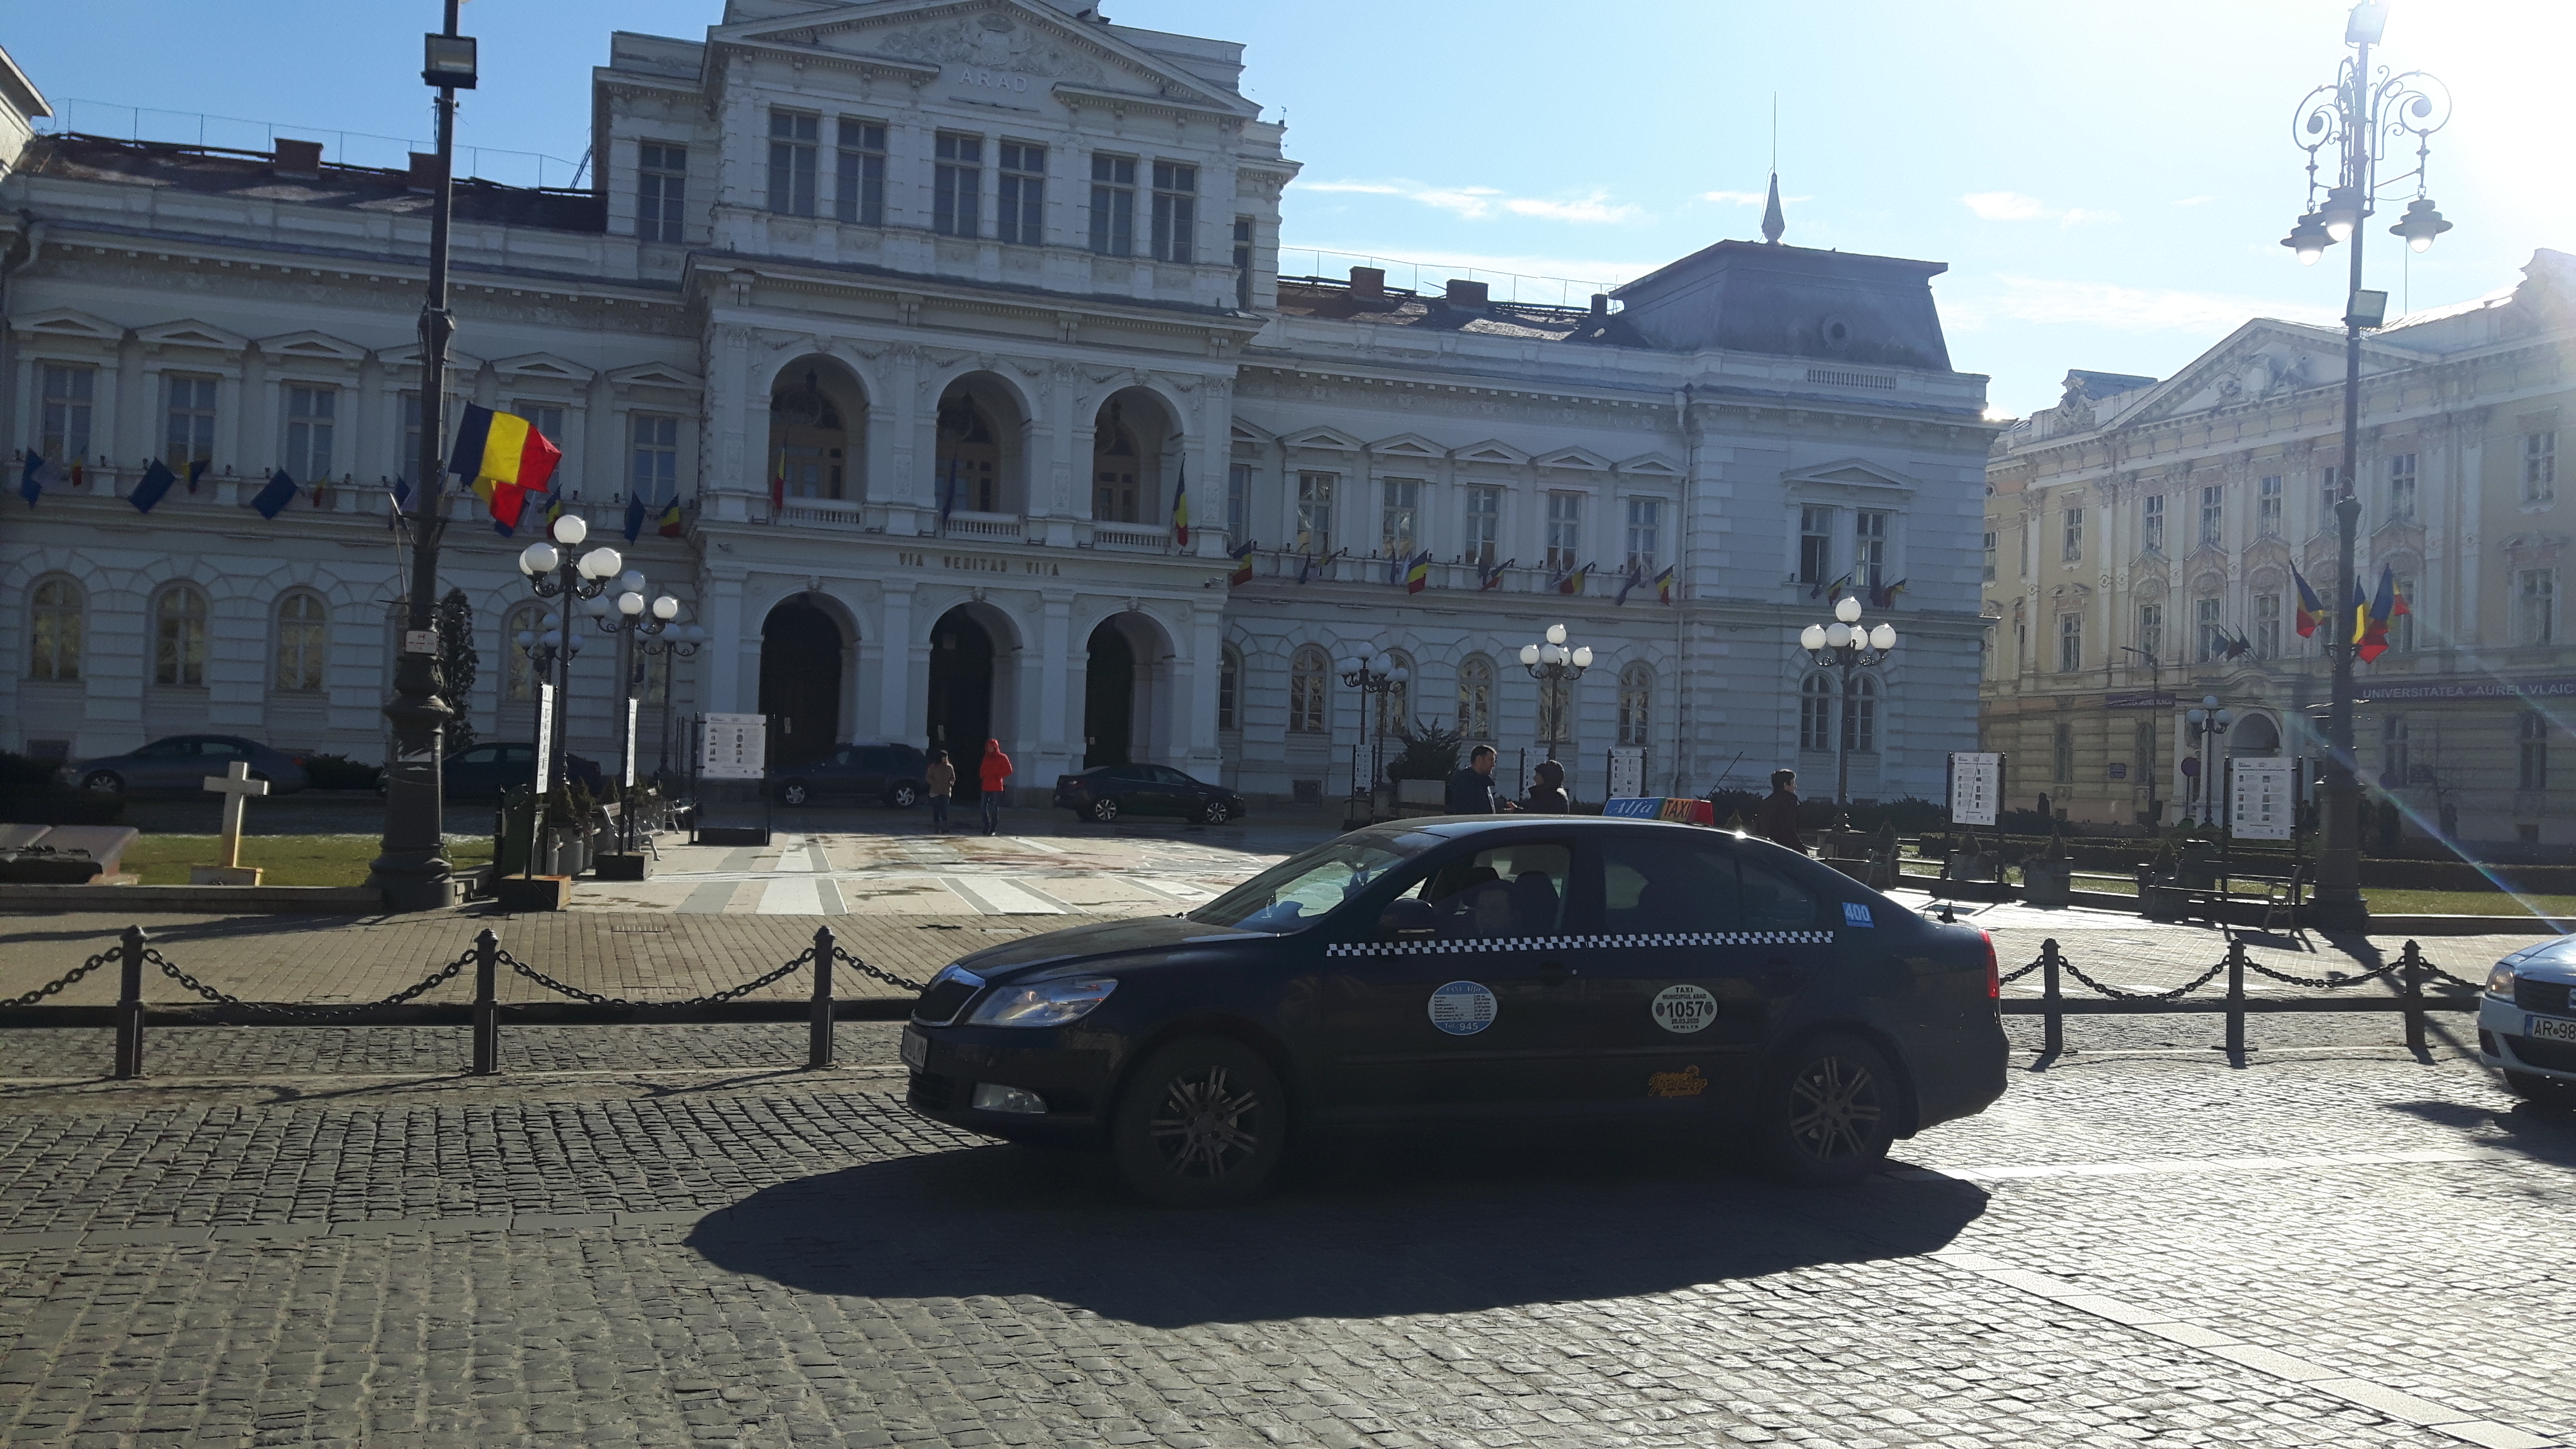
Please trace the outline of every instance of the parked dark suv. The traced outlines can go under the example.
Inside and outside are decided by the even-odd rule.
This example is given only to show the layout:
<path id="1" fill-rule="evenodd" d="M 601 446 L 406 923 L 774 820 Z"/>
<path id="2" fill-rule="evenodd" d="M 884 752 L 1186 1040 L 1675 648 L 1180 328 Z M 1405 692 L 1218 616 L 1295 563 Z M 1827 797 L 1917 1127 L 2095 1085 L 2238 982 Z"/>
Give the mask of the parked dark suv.
<path id="1" fill-rule="evenodd" d="M 921 749 L 898 743 L 856 743 L 841 745 L 819 759 L 791 768 L 783 767 L 770 771 L 771 788 L 778 803 L 794 807 L 826 801 L 872 798 L 895 808 L 911 808 L 927 793 L 923 780 L 925 758 Z"/>

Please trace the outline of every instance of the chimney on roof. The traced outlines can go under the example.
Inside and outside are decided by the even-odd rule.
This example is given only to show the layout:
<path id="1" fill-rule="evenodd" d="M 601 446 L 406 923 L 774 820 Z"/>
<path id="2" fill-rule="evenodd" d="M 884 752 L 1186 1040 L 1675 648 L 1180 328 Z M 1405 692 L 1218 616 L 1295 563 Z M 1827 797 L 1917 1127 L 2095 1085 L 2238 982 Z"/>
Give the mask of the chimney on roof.
<path id="1" fill-rule="evenodd" d="M 280 179 L 318 180 L 323 144 L 317 141 L 276 138 L 273 144 L 272 173 Z"/>
<path id="2" fill-rule="evenodd" d="M 1354 266 L 1349 271 L 1349 291 L 1352 297 L 1374 299 L 1383 297 L 1385 292 L 1385 272 L 1382 268 Z"/>
<path id="3" fill-rule="evenodd" d="M 1605 293 L 1593 293 L 1590 299 L 1590 324 L 1596 328 L 1606 325 L 1609 314 L 1609 295 Z"/>
<path id="4" fill-rule="evenodd" d="M 1489 304 L 1489 283 L 1450 278 L 1445 285 L 1445 300 L 1450 307 L 1466 310 L 1484 310 Z"/>
<path id="5" fill-rule="evenodd" d="M 410 153 L 407 188 L 412 193 L 435 194 L 440 176 L 439 157 L 434 153 Z"/>

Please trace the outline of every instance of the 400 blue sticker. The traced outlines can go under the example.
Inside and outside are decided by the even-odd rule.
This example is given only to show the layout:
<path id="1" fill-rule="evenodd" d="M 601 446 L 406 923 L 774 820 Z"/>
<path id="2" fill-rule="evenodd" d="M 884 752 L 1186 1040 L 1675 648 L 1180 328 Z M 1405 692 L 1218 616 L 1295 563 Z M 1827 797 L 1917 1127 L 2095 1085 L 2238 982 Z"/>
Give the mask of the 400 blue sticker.
<path id="1" fill-rule="evenodd" d="M 1479 983 L 1464 980 L 1451 982 L 1438 987 L 1429 999 L 1428 1012 L 1430 1021 L 1443 1032 L 1454 1035 L 1471 1035 L 1483 1031 L 1493 1023 L 1497 1014 L 1496 999 L 1489 989 Z"/>

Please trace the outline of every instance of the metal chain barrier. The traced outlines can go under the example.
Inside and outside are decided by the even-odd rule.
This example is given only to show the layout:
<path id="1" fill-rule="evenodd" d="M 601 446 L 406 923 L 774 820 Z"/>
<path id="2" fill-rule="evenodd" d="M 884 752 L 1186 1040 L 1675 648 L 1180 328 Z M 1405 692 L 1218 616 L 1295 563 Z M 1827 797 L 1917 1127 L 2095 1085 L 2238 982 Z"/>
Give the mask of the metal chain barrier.
<path id="1" fill-rule="evenodd" d="M 2351 974 L 2329 971 L 2325 977 L 2303 977 L 2262 966 L 2249 957 L 2245 963 L 2248 970 L 2269 978 L 2290 984 L 2321 989 L 2335 989 L 2363 984 L 2395 974 L 2403 968 L 2404 961 L 2391 962 L 2363 973 Z"/>
<path id="2" fill-rule="evenodd" d="M 2227 963 L 2224 959 L 2199 976 L 2181 986 L 2162 992 L 2133 992 L 2114 987 L 2094 979 L 2061 955 L 2058 962 L 2064 970 L 2078 981 L 2101 995 L 2121 1000 L 2154 1001 L 2174 1000 L 2186 995 L 2220 975 L 2227 969 Z"/>
<path id="3" fill-rule="evenodd" d="M 593 1005 L 634 1010 L 676 1010 L 732 1001 L 772 984 L 812 965 L 815 952 L 810 946 L 794 958 L 766 974 L 732 988 L 692 998 L 664 1001 L 637 1001 L 591 992 L 562 982 L 518 960 L 505 950 L 497 958 L 512 970 L 546 990 Z"/>
<path id="4" fill-rule="evenodd" d="M 22 1007 L 36 1005 L 44 999 L 58 994 L 104 965 L 114 962 L 120 953 L 115 948 L 91 957 L 78 967 L 48 983 L 15 997 L 0 1001 L 0 1007 Z"/>
<path id="5" fill-rule="evenodd" d="M 884 983 L 919 994 L 927 990 L 925 985 L 891 973 L 866 962 L 836 944 L 833 951 L 834 959 Z"/>
<path id="6" fill-rule="evenodd" d="M 305 1019 L 319 1019 L 353 1014 L 402 1005 L 455 978 L 467 966 L 473 963 L 476 955 L 472 948 L 420 981 L 379 1000 L 361 1004 L 339 1005 L 312 1005 L 250 1001 L 206 985 L 164 957 L 156 948 L 144 947 L 143 958 L 186 989 L 208 1002 Z M 93 958 L 92 966 L 108 957 Z"/>
<path id="7" fill-rule="evenodd" d="M 2009 983 L 2020 979 L 2045 966 L 2046 956 L 2035 959 L 2030 963 L 2009 973 L 2003 974 L 1998 978 L 1999 984 Z"/>

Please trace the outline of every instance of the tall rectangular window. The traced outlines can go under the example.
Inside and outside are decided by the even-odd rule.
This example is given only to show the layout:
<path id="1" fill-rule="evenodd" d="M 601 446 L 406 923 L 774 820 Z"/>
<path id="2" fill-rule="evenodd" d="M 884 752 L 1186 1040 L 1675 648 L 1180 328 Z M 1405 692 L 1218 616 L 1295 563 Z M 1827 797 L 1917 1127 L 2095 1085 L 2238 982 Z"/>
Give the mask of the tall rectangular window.
<path id="1" fill-rule="evenodd" d="M 1155 260 L 1186 264 L 1194 260 L 1196 177 L 1196 166 L 1157 161 L 1153 164 L 1152 247 Z"/>
<path id="2" fill-rule="evenodd" d="M 1661 499 L 1632 497 L 1626 501 L 1626 545 L 1625 572 L 1644 575 L 1655 573 L 1660 549 L 1662 503 Z"/>
<path id="3" fill-rule="evenodd" d="M 1044 177 L 1047 153 L 1045 147 L 1005 141 L 999 146 L 999 189 L 997 205 L 997 235 L 1006 244 L 1033 246 L 1044 244 Z"/>
<path id="4" fill-rule="evenodd" d="M 1252 305 L 1253 219 L 1246 217 L 1239 217 L 1234 220 L 1232 231 L 1232 264 L 1236 280 L 1236 301 L 1239 309 L 1249 311 Z"/>
<path id="5" fill-rule="evenodd" d="M 2280 474 L 2261 477 L 2258 487 L 2258 500 L 2257 535 L 2261 537 L 2279 537 L 2282 533 L 2284 479 Z"/>
<path id="6" fill-rule="evenodd" d="M 2201 488 L 2199 506 L 2199 547 L 2206 549 L 2219 549 L 2223 547 L 2223 525 L 2224 521 L 2223 498 L 2223 485 L 2209 485 Z"/>
<path id="7" fill-rule="evenodd" d="M 1121 257 L 1133 255 L 1137 160 L 1131 157 L 1097 154 L 1092 157 L 1089 209 L 1089 247 L 1096 254 Z"/>
<path id="8" fill-rule="evenodd" d="M 1419 480 L 1390 478 L 1382 481 L 1381 552 L 1387 558 L 1410 558 L 1420 549 L 1419 510 L 1422 485 Z"/>
<path id="9" fill-rule="evenodd" d="M 2393 522 L 2414 521 L 2417 511 L 2417 454 L 2407 453 L 2390 456 L 2388 467 L 2387 520 Z"/>
<path id="10" fill-rule="evenodd" d="M 163 463 L 184 476 L 190 465 L 211 460 L 215 431 L 217 378 L 171 374 L 164 377 Z"/>
<path id="11" fill-rule="evenodd" d="M 642 241 L 675 243 L 681 241 L 684 215 L 687 154 L 685 148 L 649 142 L 640 143 L 636 222 L 636 236 Z"/>
<path id="12" fill-rule="evenodd" d="M 1998 533 L 1990 530 L 1982 534 L 1982 581 L 1990 585 L 1998 580 L 1997 556 L 1998 550 Z"/>
<path id="13" fill-rule="evenodd" d="M 2052 777 L 2055 784 L 2073 784 L 2075 779 L 2073 730 L 2070 724 L 2058 723 L 2052 729 Z"/>
<path id="14" fill-rule="evenodd" d="M 1573 493 L 1552 492 L 1546 497 L 1546 514 L 1545 567 L 1561 574 L 1580 565 L 1582 495 Z"/>
<path id="15" fill-rule="evenodd" d="M 42 369 L 42 413 L 38 451 L 48 460 L 67 465 L 87 457 L 91 450 L 96 369 L 88 367 L 47 366 Z"/>
<path id="16" fill-rule="evenodd" d="M 2515 643 L 2529 645 L 2549 644 L 2555 641 L 2556 570 L 2552 569 L 2525 569 L 2515 574 Z"/>
<path id="17" fill-rule="evenodd" d="M 630 498 L 639 498 L 651 505 L 665 505 L 675 498 L 680 418 L 673 415 L 638 413 L 630 415 L 630 457 L 627 483 Z"/>
<path id="18" fill-rule="evenodd" d="M 1228 484 L 1226 524 L 1230 539 L 1239 546 L 1243 541 L 1250 510 L 1250 495 L 1254 470 L 1252 464 L 1237 462 L 1230 466 Z"/>
<path id="19" fill-rule="evenodd" d="M 1320 558 L 1328 556 L 1333 552 L 1333 502 L 1337 476 L 1330 473 L 1304 472 L 1299 475 L 1296 508 L 1299 552 Z"/>
<path id="20" fill-rule="evenodd" d="M 2518 723 L 2518 789 L 2525 791 L 2541 791 L 2549 788 L 2549 762 L 2550 724 L 2549 717 L 2535 709 L 2522 714 Z"/>
<path id="21" fill-rule="evenodd" d="M 1855 513 L 1854 575 L 1857 586 L 1872 588 L 1883 586 L 1885 582 L 1886 547 L 1889 515 L 1882 511 L 1862 510 Z M 2080 534 L 2080 519 L 2076 526 Z"/>
<path id="22" fill-rule="evenodd" d="M 2277 594 L 2265 594 L 2254 597 L 2255 626 L 2253 640 L 2256 656 L 2261 659 L 2270 659 L 2278 656 L 2281 644 L 2281 596 Z"/>
<path id="23" fill-rule="evenodd" d="M 2057 670 L 2061 673 L 2073 673 L 2081 670 L 2083 660 L 2082 617 L 2080 613 L 2070 612 L 2058 615 L 2058 649 Z"/>
<path id="24" fill-rule="evenodd" d="M 2226 643 L 2220 619 L 2221 601 L 2216 598 L 2202 598 L 2194 601 L 2195 657 L 2198 662 L 2212 662 L 2220 657 Z"/>
<path id="25" fill-rule="evenodd" d="M 2552 430 L 2527 433 L 2523 439 L 2523 497 L 2526 502 L 2548 502 L 2554 500 L 2557 432 Z"/>
<path id="26" fill-rule="evenodd" d="M 2068 563 L 2080 563 L 2083 557 L 2084 511 L 2081 507 L 2067 507 L 2062 514 L 2062 561 Z"/>
<path id="27" fill-rule="evenodd" d="M 2320 500 L 2319 531 L 2330 530 L 2336 526 L 2336 512 L 2341 496 L 2338 468 L 2329 467 L 2320 472 Z"/>
<path id="28" fill-rule="evenodd" d="M 1502 488 L 1486 486 L 1471 486 L 1465 489 L 1464 535 L 1465 555 L 1468 561 L 1489 569 L 1499 562 L 1497 555 L 1503 492 Z"/>
<path id="29" fill-rule="evenodd" d="M 2139 605 L 2137 611 L 2137 646 L 2140 651 L 2161 661 L 2162 655 L 2164 618 L 2161 604 L 2150 603 Z"/>
<path id="30" fill-rule="evenodd" d="M 333 461 L 337 390 L 333 388 L 293 385 L 287 388 L 286 470 L 299 481 L 317 482 L 329 477 L 333 470 Z"/>
<path id="31" fill-rule="evenodd" d="M 840 222 L 882 227 L 885 217 L 884 197 L 887 159 L 886 126 L 880 122 L 844 116 L 837 121 L 835 216 Z"/>
<path id="32" fill-rule="evenodd" d="M 980 216 L 982 137 L 943 132 L 937 135 L 933 217 L 933 230 L 941 235 L 970 238 L 980 235 Z"/>
<path id="33" fill-rule="evenodd" d="M 768 209 L 781 214 L 804 216 L 816 215 L 816 182 L 819 116 L 775 109 L 770 112 L 770 136 L 768 170 Z"/>
<path id="34" fill-rule="evenodd" d="M 2161 553 L 2165 546 L 2165 498 L 2161 495 L 2148 495 L 2143 501 L 2141 544 L 2143 551 Z"/>
<path id="35" fill-rule="evenodd" d="M 2401 714 L 2383 715 L 2382 727 L 2383 761 L 2381 784 L 2390 787 L 2404 787 L 2408 782 L 2411 771 L 2410 748 L 2410 730 L 2405 716 Z"/>
<path id="36" fill-rule="evenodd" d="M 1798 582 L 1811 585 L 1829 582 L 1832 547 L 1833 510 L 1827 507 L 1805 506 L 1800 511 Z"/>

